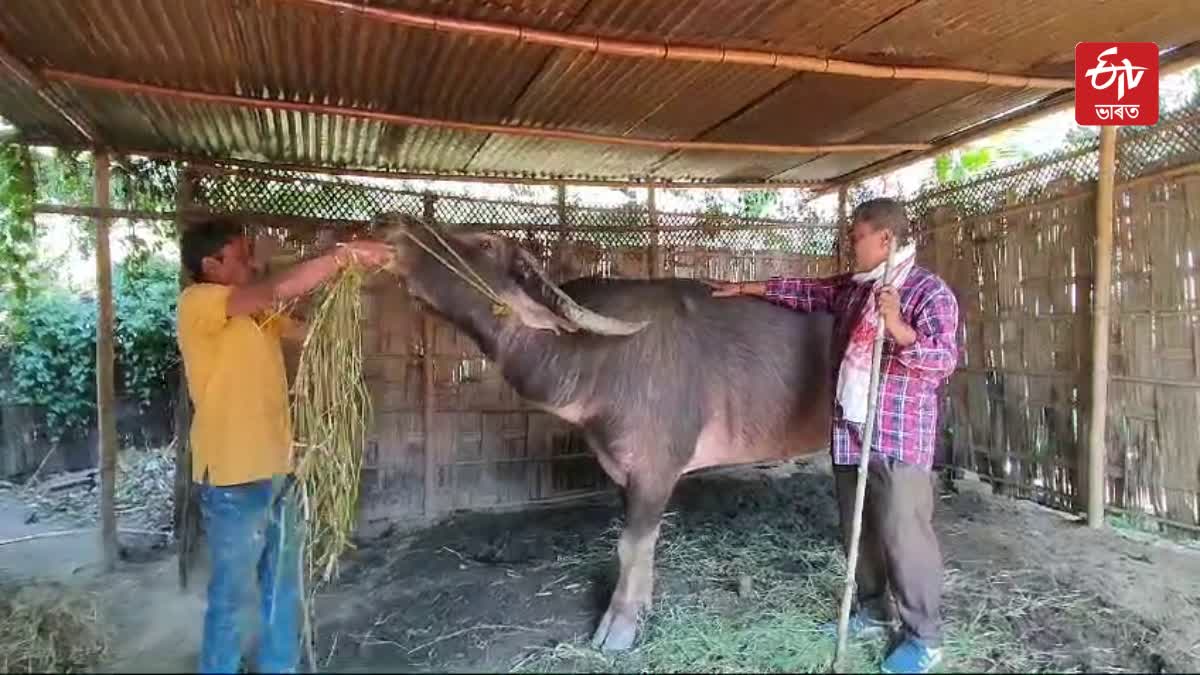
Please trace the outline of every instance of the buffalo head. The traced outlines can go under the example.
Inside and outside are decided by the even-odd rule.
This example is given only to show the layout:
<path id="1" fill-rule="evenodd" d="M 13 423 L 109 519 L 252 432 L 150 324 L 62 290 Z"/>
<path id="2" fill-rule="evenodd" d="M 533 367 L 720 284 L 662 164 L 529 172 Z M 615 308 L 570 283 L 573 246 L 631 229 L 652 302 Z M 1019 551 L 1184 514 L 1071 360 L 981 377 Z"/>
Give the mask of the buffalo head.
<path id="1" fill-rule="evenodd" d="M 390 214 L 381 219 L 382 238 L 396 247 L 397 255 L 389 271 L 406 280 L 409 292 L 455 322 L 476 326 L 483 325 L 489 315 L 510 313 L 524 326 L 535 329 L 573 332 L 581 330 L 600 335 L 631 335 L 645 327 L 648 322 L 629 322 L 598 314 L 577 303 L 550 281 L 534 256 L 509 239 L 491 234 L 472 232 L 448 232 L 409 214 Z"/>

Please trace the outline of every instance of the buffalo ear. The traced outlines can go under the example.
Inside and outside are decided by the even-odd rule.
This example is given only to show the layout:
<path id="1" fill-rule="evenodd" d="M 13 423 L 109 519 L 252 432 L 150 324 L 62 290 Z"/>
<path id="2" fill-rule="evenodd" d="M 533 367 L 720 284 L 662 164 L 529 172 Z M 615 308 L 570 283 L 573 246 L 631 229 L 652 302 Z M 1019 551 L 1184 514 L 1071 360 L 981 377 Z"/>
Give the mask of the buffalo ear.
<path id="1" fill-rule="evenodd" d="M 527 327 L 540 330 L 550 330 L 557 334 L 562 330 L 573 332 L 579 330 L 579 326 L 573 322 L 559 315 L 544 305 L 536 301 L 522 289 L 518 287 L 513 289 L 499 292 L 499 296 L 513 312 L 518 320 Z"/>

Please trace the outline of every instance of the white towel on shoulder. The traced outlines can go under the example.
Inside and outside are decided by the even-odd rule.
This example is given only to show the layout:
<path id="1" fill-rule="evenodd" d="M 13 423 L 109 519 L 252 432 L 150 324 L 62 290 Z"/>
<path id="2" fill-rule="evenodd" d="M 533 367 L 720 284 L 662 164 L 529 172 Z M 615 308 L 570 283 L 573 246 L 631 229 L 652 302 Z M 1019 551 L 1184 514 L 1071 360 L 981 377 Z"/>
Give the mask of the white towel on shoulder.
<path id="1" fill-rule="evenodd" d="M 880 287 L 887 261 L 871 270 L 854 274 L 851 281 L 861 284 L 871 284 L 873 289 L 869 296 L 861 318 L 851 333 L 845 354 L 840 365 L 837 394 L 837 399 L 842 408 L 843 416 L 846 420 L 860 424 L 865 424 L 869 393 L 872 359 L 875 335 L 880 318 L 876 304 L 874 289 Z M 915 245 L 909 244 L 896 252 L 894 266 L 889 275 L 889 284 L 898 289 L 902 286 L 913 266 L 915 258 Z"/>

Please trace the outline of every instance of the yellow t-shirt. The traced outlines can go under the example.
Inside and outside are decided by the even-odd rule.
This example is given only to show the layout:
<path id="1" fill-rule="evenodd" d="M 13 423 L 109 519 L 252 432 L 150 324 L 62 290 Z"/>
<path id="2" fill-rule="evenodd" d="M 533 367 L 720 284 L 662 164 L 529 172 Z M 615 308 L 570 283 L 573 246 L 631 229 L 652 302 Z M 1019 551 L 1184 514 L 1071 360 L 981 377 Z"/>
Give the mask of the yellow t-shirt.
<path id="1" fill-rule="evenodd" d="M 201 282 L 185 289 L 178 300 L 177 333 L 194 412 L 191 430 L 193 480 L 203 483 L 206 471 L 212 485 L 231 485 L 266 479 L 291 471 L 291 426 L 285 365 L 280 339 L 292 321 L 279 314 L 260 322 L 249 316 L 228 317 L 226 307 L 232 287 Z"/>

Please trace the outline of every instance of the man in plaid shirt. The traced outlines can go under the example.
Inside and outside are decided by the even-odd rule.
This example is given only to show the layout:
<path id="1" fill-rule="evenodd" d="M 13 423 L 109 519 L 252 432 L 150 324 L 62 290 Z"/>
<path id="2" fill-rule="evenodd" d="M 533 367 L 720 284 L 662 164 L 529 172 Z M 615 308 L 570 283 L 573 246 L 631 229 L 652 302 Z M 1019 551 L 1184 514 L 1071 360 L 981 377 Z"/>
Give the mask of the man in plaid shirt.
<path id="1" fill-rule="evenodd" d="M 940 602 L 943 572 L 940 552 L 932 524 L 934 500 L 933 460 L 938 408 L 937 389 L 954 371 L 958 359 L 957 336 L 958 310 L 955 295 L 937 275 L 914 264 L 908 221 L 901 204 L 887 198 L 860 203 L 852 215 L 850 236 L 856 272 L 825 278 L 774 278 L 767 282 L 713 283 L 715 296 L 752 295 L 802 312 L 829 312 L 835 317 L 832 347 L 838 385 L 834 404 L 831 448 L 844 543 L 848 548 L 863 432 L 871 354 L 877 320 L 885 325 L 876 426 L 872 442 L 858 566 L 856 606 L 851 623 L 851 635 L 875 638 L 886 634 L 888 590 L 894 596 L 903 639 L 884 661 L 883 672 L 928 672 L 941 659 Z M 886 280 L 881 275 L 893 240 L 897 246 L 896 267 Z"/>

